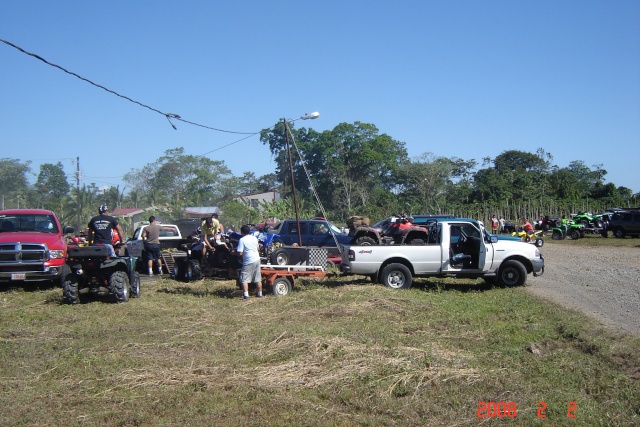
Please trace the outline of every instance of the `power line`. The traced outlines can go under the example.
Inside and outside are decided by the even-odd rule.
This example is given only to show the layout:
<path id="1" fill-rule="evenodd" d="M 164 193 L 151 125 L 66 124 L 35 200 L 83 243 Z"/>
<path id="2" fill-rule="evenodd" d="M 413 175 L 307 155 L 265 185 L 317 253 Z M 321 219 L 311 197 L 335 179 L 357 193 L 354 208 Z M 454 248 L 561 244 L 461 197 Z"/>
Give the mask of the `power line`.
<path id="1" fill-rule="evenodd" d="M 252 136 L 260 132 L 241 132 L 225 130 L 201 124 L 184 119 L 183 119 L 177 114 L 169 113 L 165 113 L 155 108 L 135 100 L 127 96 L 121 94 L 102 85 L 96 83 L 87 78 L 66 69 L 56 64 L 50 62 L 38 55 L 27 51 L 20 47 L 10 42 L 0 38 L 0 41 L 12 47 L 25 54 L 33 57 L 41 61 L 50 66 L 57 68 L 62 71 L 103 90 L 145 108 L 162 115 L 166 118 L 174 129 L 177 129 L 171 120 L 174 119 L 189 124 L 211 130 L 221 132 L 236 134 L 240 134 Z"/>

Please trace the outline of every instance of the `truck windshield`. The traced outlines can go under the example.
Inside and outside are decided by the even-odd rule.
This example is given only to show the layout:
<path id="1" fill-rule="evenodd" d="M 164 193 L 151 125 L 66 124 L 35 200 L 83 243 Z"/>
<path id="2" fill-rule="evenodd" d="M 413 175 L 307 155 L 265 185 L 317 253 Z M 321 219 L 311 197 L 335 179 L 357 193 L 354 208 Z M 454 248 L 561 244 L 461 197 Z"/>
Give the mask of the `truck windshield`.
<path id="1" fill-rule="evenodd" d="M 40 214 L 17 214 L 13 215 L 0 215 L 0 232 L 15 231 L 31 231 L 56 234 L 59 230 L 55 220 L 52 215 Z"/>

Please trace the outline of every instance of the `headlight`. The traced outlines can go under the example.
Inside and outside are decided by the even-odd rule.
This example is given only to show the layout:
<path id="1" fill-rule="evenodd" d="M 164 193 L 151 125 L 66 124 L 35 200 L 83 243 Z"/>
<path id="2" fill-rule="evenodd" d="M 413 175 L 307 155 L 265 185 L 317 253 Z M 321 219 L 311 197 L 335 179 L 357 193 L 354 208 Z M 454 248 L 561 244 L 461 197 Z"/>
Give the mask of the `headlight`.
<path id="1" fill-rule="evenodd" d="M 540 252 L 537 248 L 535 251 L 535 257 L 539 258 L 540 256 Z"/>
<path id="2" fill-rule="evenodd" d="M 64 251 L 62 250 L 51 250 L 50 249 L 49 254 L 50 259 L 59 259 L 64 258 Z"/>

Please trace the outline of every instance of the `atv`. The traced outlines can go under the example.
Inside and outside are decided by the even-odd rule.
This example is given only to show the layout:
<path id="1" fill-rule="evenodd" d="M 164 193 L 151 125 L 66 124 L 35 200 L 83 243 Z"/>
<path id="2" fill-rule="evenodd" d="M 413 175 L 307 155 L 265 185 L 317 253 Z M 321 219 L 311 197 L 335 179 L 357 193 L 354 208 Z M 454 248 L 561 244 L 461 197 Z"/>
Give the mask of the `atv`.
<path id="1" fill-rule="evenodd" d="M 425 244 L 428 238 L 428 231 L 426 227 L 418 226 L 414 226 L 412 216 L 400 215 L 390 217 L 371 226 L 368 225 L 368 218 L 364 217 L 352 217 L 347 220 L 347 224 L 349 228 L 349 234 L 352 238 L 352 244 L 359 245 L 402 244 Z M 358 218 L 366 218 L 366 221 L 362 221 L 358 222 Z"/>
<path id="2" fill-rule="evenodd" d="M 520 226 L 517 231 L 510 234 L 513 236 L 521 237 L 521 241 L 534 244 L 537 247 L 542 247 L 544 244 L 544 238 L 543 240 L 544 230 L 537 230 L 530 234 L 526 232 Z"/>
<path id="3" fill-rule="evenodd" d="M 204 261 L 202 256 L 204 244 L 197 235 L 192 236 L 191 241 L 183 246 L 187 256 L 178 259 L 175 267 L 174 276 L 177 280 L 189 281 L 198 280 L 205 276 L 210 277 L 230 277 L 229 270 L 234 270 L 241 267 L 241 259 L 232 253 L 237 246 L 240 234 L 234 232 L 226 236 L 222 236 L 221 240 L 214 242 L 214 251 L 207 251 Z"/>
<path id="4" fill-rule="evenodd" d="M 109 257 L 109 249 L 105 246 L 85 246 L 69 248 L 62 284 L 64 302 L 71 304 L 77 304 L 88 295 L 96 297 L 108 297 L 112 301 L 118 303 L 127 302 L 130 297 L 137 298 L 140 294 L 140 275 L 135 270 L 137 257 Z"/>
<path id="5" fill-rule="evenodd" d="M 581 223 L 576 223 L 573 221 L 568 221 L 565 226 L 561 226 L 553 228 L 552 233 L 552 240 L 563 240 L 567 237 L 576 240 L 585 236 L 586 233 L 584 229 L 584 225 Z"/>
<path id="6" fill-rule="evenodd" d="M 571 218 L 576 223 L 583 224 L 587 228 L 591 227 L 598 228 L 603 228 L 603 222 L 600 216 L 596 215 L 595 217 L 591 212 L 579 212 Z"/>

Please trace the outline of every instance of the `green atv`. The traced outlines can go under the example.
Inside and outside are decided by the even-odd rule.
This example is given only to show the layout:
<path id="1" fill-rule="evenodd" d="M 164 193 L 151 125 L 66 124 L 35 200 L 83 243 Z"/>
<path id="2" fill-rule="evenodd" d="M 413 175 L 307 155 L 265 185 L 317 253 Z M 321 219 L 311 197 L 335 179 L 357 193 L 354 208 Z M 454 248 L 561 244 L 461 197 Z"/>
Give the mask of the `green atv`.
<path id="1" fill-rule="evenodd" d="M 78 304 L 84 296 L 90 295 L 95 297 L 108 296 L 114 303 L 127 302 L 130 297 L 137 298 L 140 294 L 140 275 L 135 270 L 137 257 L 118 257 L 110 258 L 108 248 L 103 246 L 70 247 L 68 254 L 66 265 L 63 271 L 62 285 L 64 302 L 71 304 Z"/>
<path id="2" fill-rule="evenodd" d="M 572 220 L 576 223 L 584 225 L 587 228 L 591 227 L 596 228 L 603 228 L 603 223 L 600 215 L 594 215 L 590 212 L 580 212 L 573 216 Z"/>
<path id="3" fill-rule="evenodd" d="M 560 226 L 552 228 L 552 240 L 563 240 L 567 237 L 576 240 L 585 236 L 584 224 L 580 223 L 577 223 L 573 221 L 568 221 L 565 226 Z"/>

